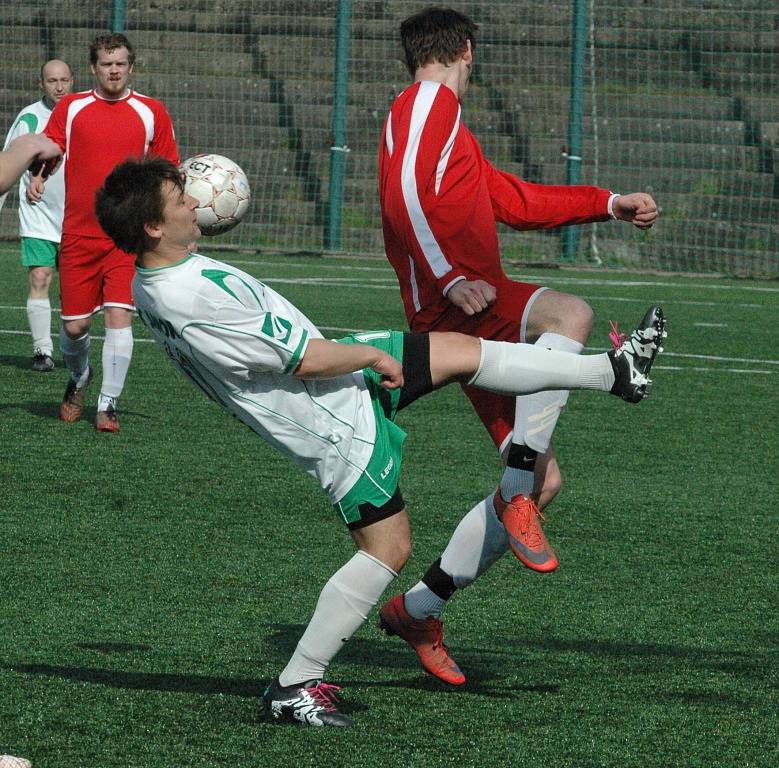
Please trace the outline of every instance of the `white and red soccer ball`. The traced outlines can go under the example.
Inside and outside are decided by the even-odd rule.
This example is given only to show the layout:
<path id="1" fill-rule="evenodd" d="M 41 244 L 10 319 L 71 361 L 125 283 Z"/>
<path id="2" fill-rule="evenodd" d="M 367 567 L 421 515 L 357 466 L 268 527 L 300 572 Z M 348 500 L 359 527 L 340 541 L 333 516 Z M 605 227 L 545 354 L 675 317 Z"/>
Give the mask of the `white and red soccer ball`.
<path id="1" fill-rule="evenodd" d="M 203 235 L 209 236 L 224 233 L 238 224 L 248 210 L 250 199 L 250 190 L 247 178 L 241 168 L 233 161 L 223 156 L 215 154 L 199 154 L 185 160 L 181 166 L 185 181 L 185 192 L 195 198 L 199 204 L 196 211 L 198 225 Z"/>

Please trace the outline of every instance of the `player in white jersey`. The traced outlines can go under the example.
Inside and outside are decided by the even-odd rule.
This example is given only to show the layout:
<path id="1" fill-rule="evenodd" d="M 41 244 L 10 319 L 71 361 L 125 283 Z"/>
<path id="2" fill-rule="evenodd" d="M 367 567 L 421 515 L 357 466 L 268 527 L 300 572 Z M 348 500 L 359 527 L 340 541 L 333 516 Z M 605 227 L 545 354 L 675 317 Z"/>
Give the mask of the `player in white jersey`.
<path id="1" fill-rule="evenodd" d="M 359 551 L 325 583 L 310 622 L 286 667 L 267 689 L 263 702 L 273 720 L 342 727 L 351 723 L 335 706 L 338 687 L 321 681 L 330 661 L 361 624 L 411 554 L 410 528 L 398 482 L 405 434 L 394 422 L 396 413 L 419 397 L 449 382 L 460 381 L 513 396 L 543 389 L 586 388 L 610 392 L 634 403 L 645 397 L 649 371 L 663 333 L 662 311 L 656 306 L 646 315 L 653 320 L 639 329 L 615 352 L 584 357 L 523 344 L 482 340 L 456 333 L 413 334 L 388 331 L 353 335 L 337 342 L 324 339 L 311 321 L 283 297 L 247 273 L 189 250 L 200 234 L 195 217 L 196 200 L 185 194 L 177 167 L 160 157 L 123 162 L 109 175 L 97 196 L 97 213 L 101 226 L 120 248 L 139 257 L 132 291 L 139 316 L 176 365 L 203 391 L 316 478 L 347 525 Z"/>
<path id="2" fill-rule="evenodd" d="M 65 190 L 63 173 L 54 174 L 47 184 L 45 194 L 39 203 L 33 204 L 25 196 L 31 175 L 27 171 L 21 178 L 19 186 L 19 228 L 22 264 L 28 268 L 29 292 L 26 308 L 33 341 L 33 369 L 42 373 L 54 369 L 49 291 L 56 263 L 62 228 Z M 42 65 L 40 74 L 43 98 L 19 111 L 7 135 L 4 150 L 15 139 L 23 135 L 41 133 L 45 129 L 54 106 L 62 97 L 71 92 L 73 85 L 72 71 L 67 63 L 54 59 Z M 5 199 L 4 195 L 0 200 L 0 209 Z"/>

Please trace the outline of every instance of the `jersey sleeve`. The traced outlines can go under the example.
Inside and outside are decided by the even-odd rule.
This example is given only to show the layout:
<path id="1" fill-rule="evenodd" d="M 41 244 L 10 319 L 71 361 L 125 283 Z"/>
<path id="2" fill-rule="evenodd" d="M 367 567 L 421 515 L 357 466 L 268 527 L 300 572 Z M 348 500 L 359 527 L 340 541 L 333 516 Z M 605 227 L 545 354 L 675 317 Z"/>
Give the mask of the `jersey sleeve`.
<path id="1" fill-rule="evenodd" d="M 148 150 L 148 154 L 164 158 L 172 162 L 178 166 L 180 162 L 179 153 L 175 137 L 172 121 L 167 111 L 162 103 L 156 102 L 154 131 L 154 135 Z"/>
<path id="2" fill-rule="evenodd" d="M 38 119 L 34 114 L 22 112 L 17 116 L 7 134 L 3 148 L 3 151 L 7 149 L 11 141 L 23 135 L 36 132 Z"/>
<path id="3" fill-rule="evenodd" d="M 608 212 L 608 202 L 611 194 L 609 190 L 591 186 L 546 185 L 526 182 L 511 174 L 494 168 L 488 161 L 483 160 L 495 219 L 519 230 L 541 229 L 606 220 L 611 218 Z"/>
<path id="4" fill-rule="evenodd" d="M 191 346 L 230 375 L 249 380 L 254 372 L 292 375 L 300 363 L 310 338 L 308 329 L 291 317 L 286 317 L 282 307 L 273 312 L 259 294 L 262 286 L 248 282 L 241 276 L 225 270 L 213 269 L 203 271 L 202 276 L 212 283 L 199 299 L 204 305 L 196 308 L 193 315 L 209 319 L 188 324 L 182 330 L 182 335 Z M 218 300 L 214 300 L 214 293 L 221 291 Z"/>
<path id="5" fill-rule="evenodd" d="M 66 96 L 57 103 L 54 108 L 45 129 L 43 133 L 58 145 L 63 152 L 67 150 L 66 143 L 66 131 L 67 105 L 71 100 Z"/>

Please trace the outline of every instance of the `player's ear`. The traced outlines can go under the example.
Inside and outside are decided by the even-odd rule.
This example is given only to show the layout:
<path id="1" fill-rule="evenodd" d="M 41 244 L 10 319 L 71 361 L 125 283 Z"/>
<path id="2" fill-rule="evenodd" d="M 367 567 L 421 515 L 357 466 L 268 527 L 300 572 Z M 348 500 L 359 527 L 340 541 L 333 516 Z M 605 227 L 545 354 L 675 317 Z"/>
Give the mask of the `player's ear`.
<path id="1" fill-rule="evenodd" d="M 153 223 L 148 223 L 144 224 L 144 230 L 148 237 L 152 239 L 160 239 L 162 235 L 162 231 L 161 222 L 157 222 Z"/>
<path id="2" fill-rule="evenodd" d="M 462 57 L 466 64 L 471 64 L 473 60 L 473 55 L 472 46 L 469 38 L 466 42 L 466 47 Z"/>

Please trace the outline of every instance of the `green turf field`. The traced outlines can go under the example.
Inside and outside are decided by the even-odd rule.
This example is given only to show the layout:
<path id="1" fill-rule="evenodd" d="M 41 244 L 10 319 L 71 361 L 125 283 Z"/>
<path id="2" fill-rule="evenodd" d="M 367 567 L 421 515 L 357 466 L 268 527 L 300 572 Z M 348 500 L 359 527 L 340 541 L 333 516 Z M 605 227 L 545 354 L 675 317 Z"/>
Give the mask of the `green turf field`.
<path id="1" fill-rule="evenodd" d="M 90 393 L 89 420 L 67 426 L 56 419 L 66 372 L 32 373 L 25 311 L 25 277 L 12 244 L 0 250 L 0 752 L 26 756 L 39 768 L 319 766 L 620 766 L 777 766 L 777 443 L 779 286 L 775 283 L 568 271 L 534 272 L 529 278 L 586 297 L 598 315 L 591 348 L 605 347 L 609 318 L 629 327 L 652 301 L 663 301 L 669 320 L 667 351 L 655 365 L 653 396 L 637 408 L 592 391 L 573 394 L 556 436 L 566 487 L 548 514 L 546 530 L 562 562 L 557 573 L 540 577 L 507 556 L 472 588 L 454 597 L 445 616 L 449 649 L 470 680 L 454 691 L 423 674 L 407 646 L 378 632 L 373 616 L 331 666 L 330 679 L 341 684 L 355 728 L 338 732 L 275 726 L 261 720 L 258 696 L 290 655 L 326 579 L 351 555 L 353 545 L 316 486 L 178 375 L 138 324 L 134 359 L 120 409 L 122 433 L 99 436 L 92 427 L 97 386 Z M 415 552 L 395 587 L 411 586 L 443 547 L 457 520 L 496 483 L 500 468 L 488 438 L 457 389 L 451 388 L 414 405 L 399 420 L 410 433 L 402 484 L 415 532 Z M 383 263 L 230 254 L 225 257 L 288 296 L 333 337 L 348 330 L 404 326 L 394 277 Z M 92 361 L 99 366 L 101 341 L 94 341 Z"/>

